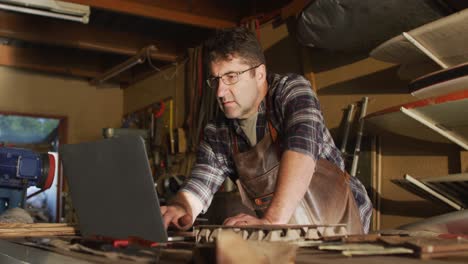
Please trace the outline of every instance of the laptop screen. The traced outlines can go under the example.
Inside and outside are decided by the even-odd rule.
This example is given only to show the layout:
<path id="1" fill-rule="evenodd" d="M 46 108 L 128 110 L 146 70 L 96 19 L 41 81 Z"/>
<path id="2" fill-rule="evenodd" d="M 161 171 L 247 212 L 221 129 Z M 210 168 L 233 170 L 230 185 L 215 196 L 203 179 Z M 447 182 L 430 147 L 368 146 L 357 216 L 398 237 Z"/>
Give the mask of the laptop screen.
<path id="1" fill-rule="evenodd" d="M 126 239 L 132 237 L 158 242 L 167 242 L 167 234 L 162 221 L 162 217 L 143 139 L 137 136 L 123 136 L 116 138 L 77 144 L 68 144 L 60 147 L 59 152 L 63 165 L 64 175 L 68 180 L 72 202 L 76 211 L 81 234 L 86 237 L 97 235 L 114 239 Z"/>

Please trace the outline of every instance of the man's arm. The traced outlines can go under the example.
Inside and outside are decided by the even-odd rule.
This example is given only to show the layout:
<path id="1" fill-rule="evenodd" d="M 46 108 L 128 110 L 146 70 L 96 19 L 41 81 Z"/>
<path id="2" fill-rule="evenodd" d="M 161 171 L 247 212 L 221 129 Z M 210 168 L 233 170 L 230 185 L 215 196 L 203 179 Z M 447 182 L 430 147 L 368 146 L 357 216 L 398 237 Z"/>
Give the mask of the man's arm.
<path id="1" fill-rule="evenodd" d="M 283 153 L 280 164 L 275 192 L 271 203 L 266 211 L 265 215 L 261 220 L 250 215 L 242 214 L 226 219 L 224 224 L 229 225 L 250 225 L 273 224 L 287 224 L 292 216 L 300 201 L 304 196 L 309 186 L 315 167 L 315 162 L 311 156 L 297 152 L 288 150 Z"/>
<path id="2" fill-rule="evenodd" d="M 219 151 L 221 145 L 226 139 L 219 139 L 219 134 L 216 125 L 210 123 L 205 127 L 203 139 L 198 147 L 197 158 L 196 162 L 193 167 L 191 174 L 188 180 L 177 194 L 175 198 L 168 203 L 169 205 L 161 208 L 164 218 L 164 223 L 166 227 L 172 225 L 179 229 L 188 229 L 193 223 L 196 217 L 203 211 L 207 210 L 214 194 L 223 183 L 226 178 L 233 170 L 219 160 L 226 160 L 226 153 Z"/>
<path id="3" fill-rule="evenodd" d="M 298 206 L 300 201 L 304 196 L 309 187 L 315 167 L 316 162 L 310 156 L 293 151 L 287 150 L 284 153 L 281 159 L 275 192 L 272 201 L 263 218 L 272 224 L 287 224 Z"/>
<path id="4" fill-rule="evenodd" d="M 323 140 L 324 121 L 320 111 L 319 103 L 308 81 L 301 76 L 296 78 L 292 78 L 287 81 L 280 95 L 282 104 L 281 111 L 284 116 L 283 121 L 283 135 L 281 140 L 285 150 L 282 155 L 278 175 L 276 188 L 272 201 L 265 214 L 264 219 L 273 224 L 287 224 L 309 187 L 316 164 L 315 160 L 318 158 Z"/>

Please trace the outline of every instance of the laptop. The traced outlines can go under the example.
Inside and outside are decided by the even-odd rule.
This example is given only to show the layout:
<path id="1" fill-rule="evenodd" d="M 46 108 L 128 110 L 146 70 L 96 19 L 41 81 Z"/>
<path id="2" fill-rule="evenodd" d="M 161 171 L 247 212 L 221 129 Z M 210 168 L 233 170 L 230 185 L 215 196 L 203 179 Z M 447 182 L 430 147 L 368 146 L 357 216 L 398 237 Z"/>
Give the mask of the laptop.
<path id="1" fill-rule="evenodd" d="M 85 237 L 101 236 L 106 238 L 119 239 L 137 238 L 155 242 L 166 242 L 168 238 L 165 230 L 157 196 L 143 139 L 138 136 L 121 136 L 121 137 L 76 144 L 68 144 L 60 147 L 59 152 L 62 162 L 64 175 L 68 180 L 71 198 L 78 218 L 78 222 L 81 234 Z"/>

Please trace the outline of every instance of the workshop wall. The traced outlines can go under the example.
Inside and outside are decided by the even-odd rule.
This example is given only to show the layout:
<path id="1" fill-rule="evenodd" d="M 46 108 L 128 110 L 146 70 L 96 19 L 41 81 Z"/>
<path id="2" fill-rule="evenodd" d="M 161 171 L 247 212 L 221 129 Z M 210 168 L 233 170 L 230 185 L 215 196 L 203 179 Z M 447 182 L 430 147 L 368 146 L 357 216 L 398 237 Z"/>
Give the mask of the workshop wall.
<path id="1" fill-rule="evenodd" d="M 368 114 L 388 107 L 416 100 L 406 90 L 407 81 L 400 80 L 397 75 L 397 66 L 372 59 L 365 54 L 342 53 L 299 47 L 289 34 L 285 24 L 275 29 L 270 25 L 264 25 L 261 29 L 261 41 L 264 48 L 269 69 L 280 73 L 293 72 L 315 77 L 315 82 L 326 124 L 334 136 L 339 147 L 341 133 L 340 124 L 344 115 L 344 111 L 350 103 L 356 103 L 364 96 L 369 96 Z M 380 196 L 381 200 L 381 213 L 379 222 L 375 227 L 380 229 L 391 228 L 430 216 L 445 213 L 447 209 L 426 201 L 406 191 L 392 183 L 391 179 L 401 179 L 406 172 L 417 178 L 446 175 L 450 173 L 455 173 L 460 169 L 458 148 L 454 145 L 434 144 L 397 136 L 384 134 L 380 136 L 381 156 L 380 168 L 374 171 L 381 184 Z M 370 167 L 370 161 L 361 161 L 368 163 L 363 165 Z M 350 136 L 355 136 L 355 130 Z M 364 132 L 369 135 L 369 130 Z M 370 176 L 366 181 L 370 182 Z"/>
<path id="2" fill-rule="evenodd" d="M 105 88 L 98 88 L 89 85 L 86 81 L 47 74 L 46 75 L 29 71 L 15 69 L 0 66 L 0 111 L 35 114 L 54 115 L 64 116 L 68 117 L 67 139 L 68 143 L 74 143 L 102 138 L 102 128 L 119 126 L 122 115 L 123 103 L 123 91 L 117 87 Z"/>
<path id="3" fill-rule="evenodd" d="M 184 100 L 185 96 L 184 94 L 185 64 L 179 64 L 179 65 L 168 68 L 153 76 L 137 83 L 125 89 L 123 94 L 124 102 L 123 110 L 125 114 L 133 112 L 143 108 L 153 103 L 158 102 L 164 99 L 171 97 L 174 99 L 174 109 L 175 127 L 181 127 L 184 121 L 185 107 Z"/>

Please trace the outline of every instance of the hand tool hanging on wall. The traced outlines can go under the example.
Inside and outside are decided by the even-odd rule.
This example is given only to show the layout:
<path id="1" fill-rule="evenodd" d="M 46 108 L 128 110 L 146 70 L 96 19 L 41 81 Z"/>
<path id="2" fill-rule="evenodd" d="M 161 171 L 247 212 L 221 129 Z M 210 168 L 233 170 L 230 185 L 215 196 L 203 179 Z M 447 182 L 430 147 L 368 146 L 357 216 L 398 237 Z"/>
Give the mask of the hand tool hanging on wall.
<path id="1" fill-rule="evenodd" d="M 359 125 L 356 140 L 355 148 L 354 152 L 352 165 L 350 175 L 352 176 L 356 176 L 357 169 L 359 158 L 361 143 L 364 127 L 364 118 L 367 112 L 368 98 L 369 97 L 363 97 L 361 101 L 361 110 L 359 120 Z"/>
<path id="2" fill-rule="evenodd" d="M 349 133 L 351 124 L 353 120 L 353 115 L 355 107 L 355 104 L 350 104 L 348 107 L 347 113 L 347 117 L 345 121 L 343 136 L 343 137 L 340 150 L 344 156 L 345 154 L 346 156 L 346 149 Z"/>

